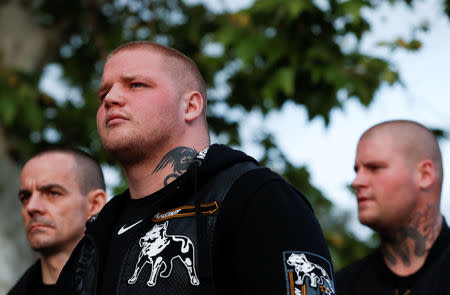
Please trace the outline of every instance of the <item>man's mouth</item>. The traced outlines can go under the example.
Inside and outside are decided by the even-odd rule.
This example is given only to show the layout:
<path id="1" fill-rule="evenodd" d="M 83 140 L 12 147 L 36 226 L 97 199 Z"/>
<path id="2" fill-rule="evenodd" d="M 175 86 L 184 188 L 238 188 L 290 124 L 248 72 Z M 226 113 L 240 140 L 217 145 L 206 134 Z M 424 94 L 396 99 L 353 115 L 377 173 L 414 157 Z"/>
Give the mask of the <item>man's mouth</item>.
<path id="1" fill-rule="evenodd" d="M 32 232 L 45 230 L 54 227 L 50 224 L 46 223 L 34 223 L 29 226 L 29 232 Z"/>
<path id="2" fill-rule="evenodd" d="M 119 113 L 110 113 L 108 114 L 107 114 L 105 122 L 107 127 L 111 127 L 113 126 L 121 123 L 128 120 L 129 119 L 125 116 Z"/>
<path id="3" fill-rule="evenodd" d="M 357 199 L 358 205 L 363 205 L 368 203 L 372 201 L 372 199 L 367 197 L 358 197 Z"/>

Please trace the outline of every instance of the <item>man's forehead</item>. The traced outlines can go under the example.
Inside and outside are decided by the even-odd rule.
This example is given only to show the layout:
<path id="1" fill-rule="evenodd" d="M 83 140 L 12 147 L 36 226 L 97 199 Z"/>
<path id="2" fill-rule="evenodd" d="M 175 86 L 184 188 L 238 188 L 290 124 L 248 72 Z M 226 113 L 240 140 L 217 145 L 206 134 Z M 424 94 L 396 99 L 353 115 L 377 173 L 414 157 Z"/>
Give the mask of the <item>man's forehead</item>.
<path id="1" fill-rule="evenodd" d="M 111 76 L 118 75 L 121 77 L 130 77 L 139 74 L 148 76 L 155 72 L 161 73 L 161 71 L 172 71 L 176 66 L 174 59 L 159 52 L 150 49 L 140 48 L 128 48 L 117 52 L 113 55 L 109 57 L 105 64 L 102 77 L 102 83 L 105 83 Z"/>
<path id="2" fill-rule="evenodd" d="M 157 60 L 166 60 L 170 57 L 157 50 L 150 48 L 140 47 L 132 48 L 126 48 L 114 53 L 113 55 L 109 56 L 105 63 L 105 67 L 113 62 L 121 61 L 127 63 L 125 64 L 130 64 L 129 61 L 131 57 L 137 57 L 136 62 L 138 62 L 146 57 L 150 58 L 153 57 L 157 57 Z"/>
<path id="3" fill-rule="evenodd" d="M 359 141 L 355 159 L 355 166 L 362 165 L 381 164 L 385 164 L 404 161 L 408 154 L 408 146 L 406 142 L 392 134 L 386 132 L 371 135 L 363 138 Z"/>
<path id="4" fill-rule="evenodd" d="M 53 175 L 51 176 L 55 177 L 66 177 L 69 175 L 75 174 L 76 163 L 74 158 L 72 155 L 59 152 L 53 152 L 49 153 L 46 153 L 32 158 L 27 162 L 22 170 L 21 176 L 35 177 L 41 177 Z"/>
<path id="5" fill-rule="evenodd" d="M 61 151 L 55 150 L 56 151 L 51 151 L 45 152 L 34 157 L 30 159 L 27 163 L 27 164 L 37 162 L 56 161 L 54 162 L 60 161 L 64 161 L 64 164 L 69 165 L 67 164 L 72 164 L 75 160 L 74 156 L 72 154 Z"/>

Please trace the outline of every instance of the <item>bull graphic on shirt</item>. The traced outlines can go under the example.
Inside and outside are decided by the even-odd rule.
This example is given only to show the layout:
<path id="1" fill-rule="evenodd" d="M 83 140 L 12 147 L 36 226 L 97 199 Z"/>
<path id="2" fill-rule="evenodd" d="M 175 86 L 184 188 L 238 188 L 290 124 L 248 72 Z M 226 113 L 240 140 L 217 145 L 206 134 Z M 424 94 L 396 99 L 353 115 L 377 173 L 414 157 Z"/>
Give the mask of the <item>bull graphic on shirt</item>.
<path id="1" fill-rule="evenodd" d="M 163 224 L 157 224 L 142 237 L 139 239 L 139 244 L 142 249 L 139 254 L 133 275 L 128 281 L 129 284 L 135 284 L 141 271 L 146 264 L 150 264 L 151 268 L 150 277 L 146 284 L 151 287 L 155 286 L 158 276 L 165 278 L 170 276 L 173 266 L 173 261 L 177 258 L 182 262 L 186 269 L 191 285 L 199 285 L 200 283 L 195 270 L 195 253 L 193 243 L 188 237 L 176 235 L 167 235 L 168 221 Z"/>
<path id="2" fill-rule="evenodd" d="M 327 272 L 323 267 L 316 263 L 311 262 L 307 257 L 313 258 L 319 262 L 324 262 L 327 260 L 312 254 L 307 255 L 304 253 L 287 253 L 285 257 L 286 268 L 290 284 L 288 287 L 290 294 L 295 295 L 299 294 L 300 295 L 326 294 L 328 295 L 335 294 L 334 288 L 334 284 Z"/>

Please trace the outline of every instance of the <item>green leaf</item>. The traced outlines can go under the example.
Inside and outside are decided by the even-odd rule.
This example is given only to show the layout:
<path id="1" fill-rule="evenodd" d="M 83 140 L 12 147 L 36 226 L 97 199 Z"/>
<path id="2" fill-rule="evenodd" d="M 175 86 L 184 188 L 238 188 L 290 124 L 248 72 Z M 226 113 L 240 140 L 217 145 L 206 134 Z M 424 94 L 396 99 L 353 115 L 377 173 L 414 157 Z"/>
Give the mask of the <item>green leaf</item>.
<path id="1" fill-rule="evenodd" d="M 2 113 L 2 120 L 4 124 L 8 126 L 11 125 L 16 115 L 17 111 L 16 106 L 13 101 L 13 100 L 7 97 L 3 97 L 0 101 L 0 109 Z"/>

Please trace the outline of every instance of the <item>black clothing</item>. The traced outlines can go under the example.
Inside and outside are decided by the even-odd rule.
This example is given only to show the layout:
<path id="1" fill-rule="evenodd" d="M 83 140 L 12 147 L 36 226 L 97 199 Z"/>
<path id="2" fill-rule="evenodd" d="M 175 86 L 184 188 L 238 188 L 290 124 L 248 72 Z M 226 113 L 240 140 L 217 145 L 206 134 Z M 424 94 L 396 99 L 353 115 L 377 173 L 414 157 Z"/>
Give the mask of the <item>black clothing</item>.
<path id="1" fill-rule="evenodd" d="M 363 294 L 368 295 L 382 294 L 385 295 L 439 295 L 450 294 L 450 231 L 444 219 L 443 227 L 438 237 L 430 250 L 423 266 L 415 273 L 406 277 L 400 277 L 391 272 L 389 268 L 385 265 L 381 251 L 379 249 L 373 253 L 336 273 L 336 283 L 338 294 L 349 295 Z"/>
<path id="2" fill-rule="evenodd" d="M 124 208 L 129 208 L 129 192 L 119 195 L 108 202 L 95 221 L 88 225 L 85 236 L 76 248 L 63 270 L 59 280 L 62 288 L 71 294 L 104 294 L 104 286 L 109 284 L 110 294 L 294 294 L 295 289 L 308 290 L 308 294 L 334 294 L 333 270 L 329 253 L 321 229 L 307 200 L 293 187 L 276 174 L 265 168 L 256 168 L 257 162 L 251 157 L 222 145 L 211 145 L 207 151 L 201 151 L 187 171 L 161 190 L 144 199 L 156 198 L 147 203 L 145 213 L 133 220 L 123 217 Z M 220 175 L 229 170 L 239 169 L 250 161 L 254 167 L 245 172 L 235 181 Z M 111 250 L 111 244 L 124 244 L 114 235 L 119 235 L 119 231 L 130 236 L 127 248 L 121 251 Z M 221 186 L 227 187 L 226 181 L 231 187 L 222 192 Z M 215 191 L 221 191 L 224 196 L 216 196 Z M 109 267 L 117 269 L 108 274 Z M 115 258 L 118 262 L 110 263 Z"/>
<path id="3" fill-rule="evenodd" d="M 56 286 L 57 285 L 47 285 L 42 282 L 42 276 L 41 269 L 40 260 L 39 260 L 31 266 L 22 276 L 16 284 L 6 295 L 59 295 L 61 294 Z"/>
<path id="4" fill-rule="evenodd" d="M 109 283 L 117 281 L 122 263 L 122 258 L 125 257 L 131 239 L 136 235 L 139 228 L 138 225 L 148 216 L 148 212 L 153 212 L 152 208 L 155 206 L 159 199 L 163 197 L 166 193 L 167 189 L 163 189 L 154 194 L 150 198 L 132 199 L 127 194 L 123 207 L 123 211 L 117 223 L 114 228 L 111 238 L 109 244 L 109 252 L 105 261 L 105 269 L 101 279 L 101 294 L 114 294 L 116 285 Z"/>

